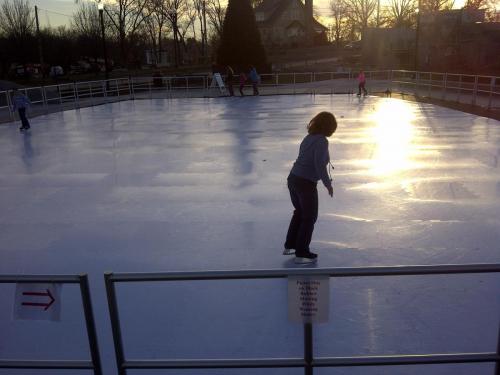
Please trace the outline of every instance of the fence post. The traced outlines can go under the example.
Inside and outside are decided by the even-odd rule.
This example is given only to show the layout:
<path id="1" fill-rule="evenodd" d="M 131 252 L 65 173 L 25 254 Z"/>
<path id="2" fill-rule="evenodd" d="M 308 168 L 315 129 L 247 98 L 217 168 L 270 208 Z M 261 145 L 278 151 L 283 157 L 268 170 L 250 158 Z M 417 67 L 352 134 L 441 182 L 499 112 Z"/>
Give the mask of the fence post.
<path id="1" fill-rule="evenodd" d="M 74 81 L 72 84 L 73 93 L 74 107 L 76 110 L 77 106 L 77 97 L 75 83 Z"/>
<path id="2" fill-rule="evenodd" d="M 488 105 L 488 110 L 492 109 L 491 108 L 492 102 L 493 91 L 495 87 L 495 85 L 496 77 L 491 77 L 490 84 L 490 89 Z M 499 335 L 500 337 L 500 334 Z"/>
<path id="3" fill-rule="evenodd" d="M 293 73 L 293 93 L 296 94 L 296 86 L 295 88 L 296 82 L 296 73 Z"/>
<path id="4" fill-rule="evenodd" d="M 462 75 L 459 75 L 459 81 L 458 92 L 456 101 L 459 102 L 460 102 L 460 96 L 462 88 Z"/>
<path id="5" fill-rule="evenodd" d="M 133 100 L 135 100 L 134 80 L 134 78 L 129 76 L 128 79 L 129 91 L 129 95 L 131 95 Z"/>
<path id="6" fill-rule="evenodd" d="M 478 85 L 478 76 L 475 76 L 474 79 L 474 84 L 472 98 L 472 105 L 476 105 L 476 101 Z"/>
<path id="7" fill-rule="evenodd" d="M 114 283 L 111 279 L 112 273 L 105 273 L 104 277 L 105 279 L 105 284 L 108 302 L 109 311 L 113 336 L 115 351 L 117 367 L 119 375 L 126 375 L 126 370 L 122 366 L 124 360 L 123 343 L 120 326 L 119 320 L 119 316 L 116 298 Z"/>
<path id="8" fill-rule="evenodd" d="M 432 74 L 430 71 L 429 74 L 427 89 L 427 95 L 430 99 L 431 98 L 431 94 L 432 84 L 433 80 L 432 82 Z"/>
<path id="9" fill-rule="evenodd" d="M 42 86 L 41 91 L 42 89 L 42 94 L 43 108 L 44 108 L 46 113 L 48 113 L 48 105 L 47 101 L 46 94 L 45 86 Z"/>
<path id="10" fill-rule="evenodd" d="M 420 72 L 416 72 L 415 75 L 416 75 L 415 79 L 416 78 L 415 88 L 414 95 L 417 96 L 418 96 L 419 85 L 420 77 Z"/>
<path id="11" fill-rule="evenodd" d="M 447 81 L 447 73 L 445 73 L 443 77 L 443 84 L 442 95 L 442 99 L 443 101 L 446 97 Z"/>
<path id="12" fill-rule="evenodd" d="M 91 105 L 95 104 L 94 103 L 93 97 L 92 84 L 93 83 L 89 82 L 89 86 L 90 94 Z"/>
<path id="13" fill-rule="evenodd" d="M 90 352 L 94 369 L 94 375 L 102 375 L 102 370 L 96 331 L 95 323 L 92 311 L 92 306 L 88 281 L 88 277 L 85 273 L 79 276 L 80 282 L 80 288 L 82 296 L 82 301 L 84 312 L 87 329 Z"/>
<path id="14" fill-rule="evenodd" d="M 12 109 L 12 102 L 10 92 L 11 91 L 7 90 L 5 91 L 6 95 L 6 100 L 8 108 L 9 113 L 11 120 L 15 120 L 15 115 Z"/>
<path id="15" fill-rule="evenodd" d="M 500 375 L 500 361 L 497 360 L 495 364 L 495 375 Z M 500 324 L 499 326 L 498 335 L 497 352 L 497 356 L 500 356 Z"/>
<path id="16" fill-rule="evenodd" d="M 305 363 L 304 374 L 307 375 L 313 375 L 313 369 L 312 365 L 313 357 L 313 350 L 312 327 L 312 323 L 304 323 L 304 359 Z"/>
<path id="17" fill-rule="evenodd" d="M 76 99 L 76 103 L 78 108 L 80 107 L 79 102 L 79 96 L 78 87 L 78 83 L 74 82 L 75 91 Z"/>

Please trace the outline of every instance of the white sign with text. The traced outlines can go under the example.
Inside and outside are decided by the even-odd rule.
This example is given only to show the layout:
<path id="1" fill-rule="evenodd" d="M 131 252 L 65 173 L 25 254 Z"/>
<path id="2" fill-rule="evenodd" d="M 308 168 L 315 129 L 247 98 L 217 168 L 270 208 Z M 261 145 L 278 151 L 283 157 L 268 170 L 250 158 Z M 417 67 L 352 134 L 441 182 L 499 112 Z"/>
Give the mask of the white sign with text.
<path id="1" fill-rule="evenodd" d="M 222 93 L 225 89 L 225 87 L 221 74 L 219 73 L 214 73 L 212 79 L 211 86 L 210 86 L 211 88 L 218 87 Z"/>
<path id="2" fill-rule="evenodd" d="M 329 286 L 330 278 L 327 276 L 298 276 L 298 277 L 288 277 L 288 317 L 290 321 L 302 323 L 323 323 L 328 322 L 329 316 Z"/>
<path id="3" fill-rule="evenodd" d="M 62 284 L 28 283 L 17 283 L 16 288 L 13 315 L 14 320 L 41 320 L 60 321 L 61 307 L 61 294 Z"/>

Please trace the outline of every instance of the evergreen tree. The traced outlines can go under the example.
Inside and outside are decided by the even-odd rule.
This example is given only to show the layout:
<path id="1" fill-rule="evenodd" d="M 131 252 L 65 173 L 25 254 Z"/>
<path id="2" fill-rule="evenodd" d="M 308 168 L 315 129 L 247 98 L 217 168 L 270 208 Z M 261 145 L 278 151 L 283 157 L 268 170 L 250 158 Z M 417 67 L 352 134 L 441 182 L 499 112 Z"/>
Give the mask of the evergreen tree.
<path id="1" fill-rule="evenodd" d="M 267 69 L 266 55 L 260 36 L 255 19 L 255 15 L 249 0 L 229 0 L 224 21 L 221 40 L 217 55 L 217 63 L 220 65 L 229 65 L 238 70 L 246 70 L 249 65 L 253 65 L 260 71 Z"/>

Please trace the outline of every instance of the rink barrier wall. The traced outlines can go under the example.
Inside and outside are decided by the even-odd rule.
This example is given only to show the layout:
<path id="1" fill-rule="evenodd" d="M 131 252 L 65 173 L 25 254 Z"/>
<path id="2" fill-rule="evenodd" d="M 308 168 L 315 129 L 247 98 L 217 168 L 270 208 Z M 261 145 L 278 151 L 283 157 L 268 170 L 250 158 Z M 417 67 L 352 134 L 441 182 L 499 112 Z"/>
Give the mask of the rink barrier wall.
<path id="1" fill-rule="evenodd" d="M 80 275 L 0 275 L 0 284 L 35 283 L 77 284 L 79 285 L 83 308 L 91 358 L 91 360 L 14 360 L 0 359 L 0 369 L 36 369 L 40 370 L 45 369 L 61 370 L 66 369 L 78 369 L 93 370 L 94 375 L 102 375 L 102 369 L 95 324 L 91 300 L 88 277 L 85 273 Z"/>
<path id="2" fill-rule="evenodd" d="M 203 98 L 227 95 L 227 90 L 212 86 L 211 75 L 193 75 L 192 76 L 130 77 L 24 88 L 19 90 L 29 97 L 32 104 L 30 111 L 32 116 L 126 100 L 162 98 Z M 386 90 L 403 95 L 412 95 L 471 105 L 496 110 L 500 110 L 500 77 L 475 75 L 397 70 L 383 70 L 379 71 L 366 71 L 367 89 L 372 93 L 383 94 Z M 354 94 L 358 91 L 357 76 L 351 72 L 311 72 L 307 73 L 284 73 L 262 74 L 259 89 L 262 95 L 317 94 Z M 12 110 L 11 91 L 0 91 L 0 122 L 8 122 L 16 119 L 16 115 Z M 238 95 L 238 83 L 235 78 L 232 83 Z M 250 95 L 251 84 L 248 80 L 245 88 Z"/>
<path id="3" fill-rule="evenodd" d="M 496 352 L 482 353 L 461 353 L 375 356 L 340 357 L 327 357 L 313 358 L 312 324 L 304 324 L 304 358 L 263 358 L 241 359 L 201 359 L 155 360 L 125 359 L 117 298 L 116 296 L 115 283 L 217 280 L 268 279 L 287 278 L 291 276 L 327 276 L 331 278 L 348 277 L 409 276 L 484 273 L 500 273 L 500 264 L 473 264 L 469 265 L 400 266 L 352 268 L 277 269 L 263 270 L 219 271 L 148 273 L 106 273 L 104 276 L 115 351 L 118 375 L 126 375 L 127 370 L 168 369 L 216 369 L 239 368 L 304 368 L 305 375 L 312 375 L 315 367 L 389 366 L 398 365 L 447 364 L 472 363 L 495 363 L 495 375 L 500 375 L 500 321 L 498 329 L 498 339 Z"/>

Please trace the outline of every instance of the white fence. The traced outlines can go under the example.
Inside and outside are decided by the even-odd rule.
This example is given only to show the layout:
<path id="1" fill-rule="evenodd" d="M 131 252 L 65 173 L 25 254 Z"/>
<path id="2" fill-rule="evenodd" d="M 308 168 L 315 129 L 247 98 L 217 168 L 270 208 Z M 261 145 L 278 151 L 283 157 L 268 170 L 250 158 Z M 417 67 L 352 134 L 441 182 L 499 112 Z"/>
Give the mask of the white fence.
<path id="1" fill-rule="evenodd" d="M 206 75 L 197 76 L 137 77 L 70 83 L 26 88 L 21 90 L 32 101 L 31 116 L 123 100 L 155 98 L 212 97 L 227 95 L 227 91 L 211 87 L 211 77 Z M 368 93 L 382 93 L 388 90 L 392 92 L 431 98 L 473 105 L 495 110 L 500 110 L 500 77 L 428 72 L 387 70 L 383 71 L 366 71 Z M 354 94 L 358 91 L 356 76 L 351 73 L 327 72 L 312 72 L 310 73 L 288 73 L 262 74 L 259 89 L 261 95 L 297 94 Z M 0 91 L 0 123 L 15 120 L 15 115 L 11 109 L 11 91 Z M 239 80 L 235 78 L 233 82 L 236 96 L 238 94 Z M 243 87 L 247 94 L 252 94 L 249 82 Z"/>

